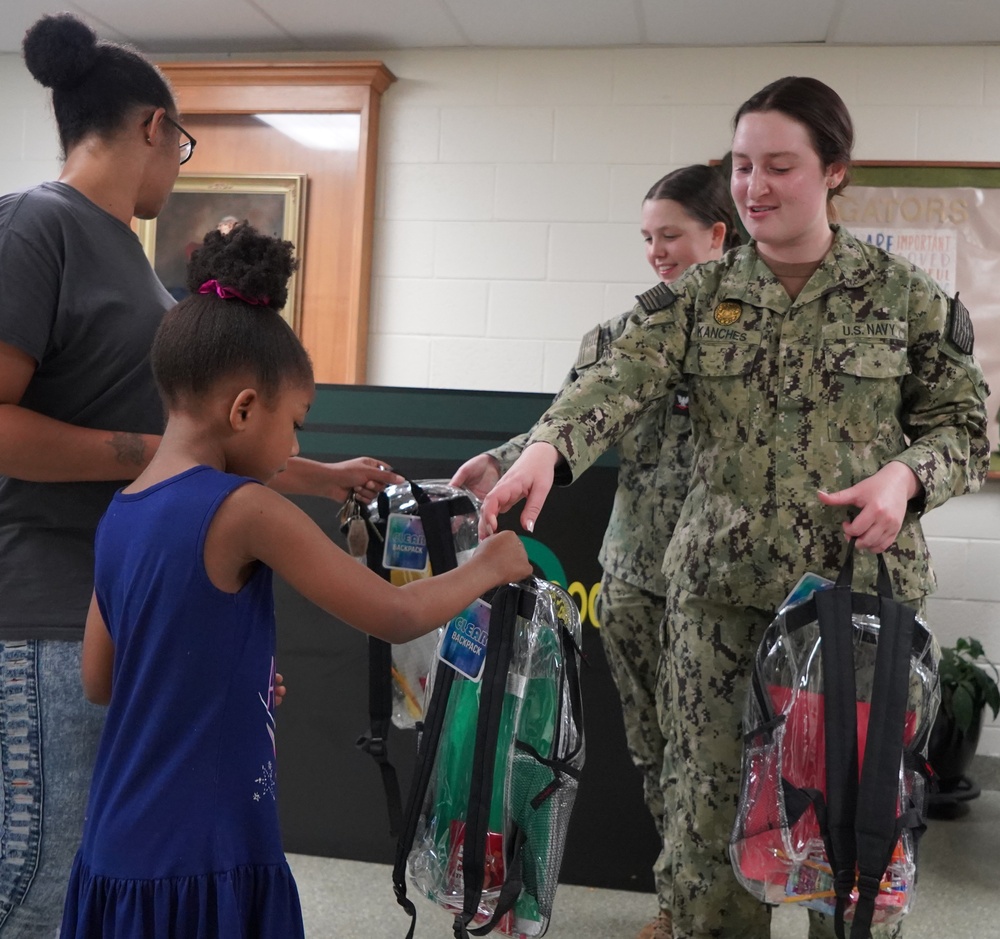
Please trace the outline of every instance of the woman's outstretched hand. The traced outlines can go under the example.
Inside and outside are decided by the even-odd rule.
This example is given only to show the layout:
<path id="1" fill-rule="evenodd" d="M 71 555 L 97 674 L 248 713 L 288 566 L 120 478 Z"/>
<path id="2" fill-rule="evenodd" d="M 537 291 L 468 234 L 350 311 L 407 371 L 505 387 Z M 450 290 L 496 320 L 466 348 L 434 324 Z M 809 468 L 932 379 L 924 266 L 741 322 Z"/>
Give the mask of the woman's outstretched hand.
<path id="1" fill-rule="evenodd" d="M 514 464 L 500 479 L 483 501 L 480 512 L 479 537 L 484 540 L 497 530 L 499 516 L 524 499 L 526 504 L 520 518 L 522 527 L 528 532 L 532 531 L 553 483 L 555 468 L 561 457 L 558 451 L 550 444 L 539 442 L 528 446 Z"/>
<path id="2" fill-rule="evenodd" d="M 861 509 L 854 518 L 843 523 L 844 536 L 856 538 L 856 548 L 878 554 L 893 544 L 902 525 L 908 501 L 922 493 L 922 485 L 913 471 L 907 465 L 893 460 L 876 473 L 853 486 L 833 493 L 818 491 L 819 500 L 827 506 L 853 506 Z"/>

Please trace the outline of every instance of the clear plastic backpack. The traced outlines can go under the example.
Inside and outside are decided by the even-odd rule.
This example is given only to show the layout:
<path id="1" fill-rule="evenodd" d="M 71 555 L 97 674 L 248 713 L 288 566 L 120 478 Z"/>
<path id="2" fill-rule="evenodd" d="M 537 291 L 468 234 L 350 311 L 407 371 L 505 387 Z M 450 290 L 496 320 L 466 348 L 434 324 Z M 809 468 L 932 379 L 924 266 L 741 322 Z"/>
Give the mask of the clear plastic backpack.
<path id="1" fill-rule="evenodd" d="M 768 904 L 800 903 L 833 916 L 838 937 L 844 937 L 844 921 L 852 921 L 851 939 L 867 939 L 873 924 L 893 924 L 911 908 L 916 880 L 917 840 L 921 832 L 927 782 L 926 745 L 939 701 L 937 670 L 940 649 L 924 623 L 908 607 L 893 600 L 888 572 L 880 554 L 877 595 L 859 594 L 851 591 L 853 541 L 836 585 L 780 612 L 766 631 L 757 654 L 744 716 L 744 747 L 741 794 L 730 846 L 731 861 L 738 879 L 756 897 Z"/>
<path id="2" fill-rule="evenodd" d="M 398 846 L 393 879 L 398 901 L 413 917 L 408 935 L 412 937 L 416 910 L 406 895 L 406 875 L 419 893 L 455 914 L 454 934 L 457 938 L 494 932 L 511 937 L 540 937 L 548 929 L 568 825 L 585 756 L 581 693 L 578 666 L 582 631 L 576 605 L 563 589 L 537 578 L 525 583 L 498 588 L 491 598 L 484 664 L 479 680 L 461 674 L 445 661 L 436 661 L 433 690 L 420 743 L 416 773 Z"/>

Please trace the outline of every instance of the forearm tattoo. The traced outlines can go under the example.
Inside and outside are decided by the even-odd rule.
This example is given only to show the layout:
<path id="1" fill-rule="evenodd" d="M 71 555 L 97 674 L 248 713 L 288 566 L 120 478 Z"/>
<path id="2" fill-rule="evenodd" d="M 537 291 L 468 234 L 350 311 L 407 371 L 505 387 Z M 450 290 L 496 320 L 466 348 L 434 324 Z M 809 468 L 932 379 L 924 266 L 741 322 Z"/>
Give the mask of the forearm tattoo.
<path id="1" fill-rule="evenodd" d="M 144 455 L 145 449 L 142 435 L 134 433 L 115 432 L 108 443 L 115 452 L 117 463 L 133 467 L 143 467 L 145 463 Z"/>

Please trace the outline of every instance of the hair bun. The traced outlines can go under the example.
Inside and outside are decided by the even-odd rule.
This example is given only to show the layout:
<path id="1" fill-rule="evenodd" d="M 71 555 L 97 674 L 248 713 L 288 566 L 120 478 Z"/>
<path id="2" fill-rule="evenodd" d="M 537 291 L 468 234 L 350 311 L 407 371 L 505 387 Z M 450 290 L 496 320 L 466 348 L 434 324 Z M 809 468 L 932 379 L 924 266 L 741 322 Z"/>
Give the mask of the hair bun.
<path id="1" fill-rule="evenodd" d="M 73 14 L 62 13 L 42 17 L 26 32 L 22 46 L 25 63 L 34 78 L 44 86 L 54 89 L 73 86 L 79 83 L 96 62 L 98 57 L 98 37 L 91 28 Z"/>
<path id="2" fill-rule="evenodd" d="M 246 221 L 242 221 L 223 231 L 217 228 L 208 232 L 202 244 L 193 252 L 188 266 L 187 287 L 193 295 L 208 281 L 214 280 L 245 298 L 255 299 L 274 310 L 280 310 L 286 303 L 288 292 L 288 281 L 298 265 L 291 242 L 260 232 Z"/>

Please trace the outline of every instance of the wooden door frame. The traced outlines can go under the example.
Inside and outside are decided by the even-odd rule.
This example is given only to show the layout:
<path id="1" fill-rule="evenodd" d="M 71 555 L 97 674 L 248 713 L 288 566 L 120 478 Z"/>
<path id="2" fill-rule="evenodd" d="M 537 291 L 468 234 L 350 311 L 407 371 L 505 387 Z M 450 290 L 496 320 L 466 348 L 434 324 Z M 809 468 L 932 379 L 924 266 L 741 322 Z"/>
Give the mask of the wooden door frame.
<path id="1" fill-rule="evenodd" d="M 366 370 L 379 117 L 381 96 L 396 77 L 379 61 L 315 62 L 226 62 L 166 62 L 158 65 L 172 84 L 180 112 L 185 115 L 245 115 L 265 112 L 359 113 L 361 126 L 358 159 L 358 186 L 354 196 L 354 208 L 358 222 L 352 247 L 348 320 L 344 325 L 347 359 L 343 383 L 364 383 Z"/>

